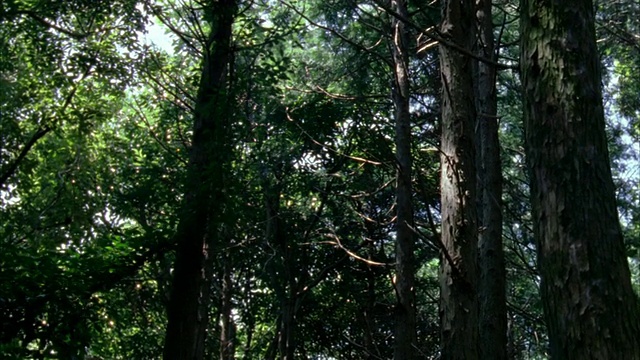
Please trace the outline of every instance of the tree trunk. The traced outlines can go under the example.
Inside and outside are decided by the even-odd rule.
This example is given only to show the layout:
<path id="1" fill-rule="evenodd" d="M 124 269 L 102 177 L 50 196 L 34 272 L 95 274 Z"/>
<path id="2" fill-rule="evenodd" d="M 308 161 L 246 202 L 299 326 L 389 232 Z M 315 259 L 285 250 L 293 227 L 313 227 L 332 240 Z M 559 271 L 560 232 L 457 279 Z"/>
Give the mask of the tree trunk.
<path id="1" fill-rule="evenodd" d="M 367 265 L 366 278 L 366 292 L 365 299 L 360 318 L 362 325 L 361 325 L 363 333 L 363 347 L 365 353 L 362 358 L 366 360 L 370 360 L 381 357 L 377 349 L 374 335 L 375 327 L 374 310 L 377 299 L 376 292 L 376 281 L 377 275 L 374 269 L 373 265 Z M 375 251 L 375 247 L 373 238 L 375 235 L 371 223 L 367 222 L 365 225 L 367 230 L 367 237 L 371 239 L 367 245 L 368 261 L 374 261 Z"/>
<path id="2" fill-rule="evenodd" d="M 244 314 L 241 315 L 244 321 L 246 337 L 243 346 L 243 360 L 249 360 L 253 359 L 253 338 L 256 326 L 256 315 L 254 311 L 254 296 L 252 295 L 253 281 L 252 277 L 253 277 L 252 273 L 249 271 L 246 279 L 243 294 L 244 292 L 246 298 L 245 302 L 248 306 L 243 308 Z"/>
<path id="3" fill-rule="evenodd" d="M 397 298 L 395 321 L 395 341 L 394 360 L 410 360 L 414 358 L 416 344 L 414 279 L 415 273 L 413 222 L 411 171 L 412 167 L 411 142 L 411 130 L 409 106 L 410 94 L 408 67 L 408 49 L 409 43 L 408 34 L 404 23 L 393 16 L 391 21 L 392 31 L 392 49 L 394 69 L 395 85 L 393 91 L 393 98 L 395 109 L 395 116 L 396 133 L 395 137 L 397 166 L 396 195 L 396 268 L 395 287 Z M 406 0 L 392 0 L 392 9 L 402 17 L 408 18 Z"/>
<path id="4" fill-rule="evenodd" d="M 439 48 L 442 84 L 441 192 L 442 240 L 443 244 L 440 274 L 441 297 L 440 304 L 442 353 L 441 359 L 462 359 L 469 360 L 478 359 L 477 258 L 476 179 L 474 137 L 475 113 L 473 94 L 472 77 L 473 59 L 441 43 Z M 443 5 L 443 17 L 440 29 L 444 37 L 470 51 L 474 40 L 475 15 L 473 2 L 444 0 Z"/>
<path id="5" fill-rule="evenodd" d="M 233 308 L 232 305 L 233 285 L 231 277 L 231 259 L 229 254 L 229 250 L 227 250 L 224 258 L 222 282 L 220 311 L 221 315 L 220 324 L 220 343 L 219 356 L 220 360 L 231 360 L 235 359 L 235 332 L 236 328 L 233 320 L 232 313 Z"/>
<path id="6" fill-rule="evenodd" d="M 230 123 L 226 106 L 226 73 L 230 56 L 231 27 L 236 9 L 235 0 L 221 0 L 212 4 L 210 10 L 213 21 L 208 41 L 209 45 L 207 49 L 203 49 L 204 56 L 201 77 L 195 107 L 192 145 L 188 167 L 188 174 L 184 204 L 176 236 L 177 248 L 170 302 L 168 308 L 168 322 L 165 340 L 164 360 L 186 360 L 203 359 L 205 338 L 208 321 L 209 292 L 211 280 L 211 267 L 208 252 L 215 248 L 216 224 L 219 220 L 223 198 L 224 175 L 229 149 L 227 142 L 227 129 Z"/>
<path id="7" fill-rule="evenodd" d="M 501 209 L 502 187 L 502 178 L 497 111 L 496 80 L 496 66 L 480 61 L 476 61 L 476 70 L 474 78 L 477 118 L 476 133 L 478 184 L 478 257 L 479 275 L 478 282 L 479 320 L 479 340 L 480 358 L 488 360 L 506 360 L 507 334 L 507 324 L 505 282 L 505 268 L 502 238 L 502 214 Z M 478 26 L 476 55 L 496 62 L 496 57 L 493 34 L 492 11 L 491 0 L 476 0 L 476 15 Z"/>
<path id="8" fill-rule="evenodd" d="M 640 359 L 640 326 L 637 301 L 631 286 L 629 269 L 615 202 L 615 193 L 608 154 L 602 98 L 600 67 L 595 38 L 595 15 L 592 1 L 529 1 L 522 2 L 521 27 L 522 31 L 521 56 L 522 76 L 525 95 L 525 115 L 526 149 L 530 174 L 535 239 L 537 243 L 543 305 L 549 333 L 551 357 L 555 359 Z"/>
<path id="9" fill-rule="evenodd" d="M 296 347 L 295 339 L 296 341 L 295 333 L 297 325 L 296 312 L 296 298 L 294 294 L 292 294 L 283 301 L 282 308 L 282 312 L 280 330 L 279 346 L 280 358 L 282 360 L 290 360 L 294 359 Z"/>
<path id="10" fill-rule="evenodd" d="M 269 359 L 275 359 L 277 355 L 281 360 L 290 360 L 294 358 L 296 347 L 296 338 L 298 291 L 298 277 L 302 276 L 298 268 L 299 260 L 296 253 L 295 244 L 290 243 L 289 236 L 285 230 L 281 214 L 281 203 L 282 185 L 278 177 L 265 171 L 262 176 L 266 213 L 266 228 L 265 239 L 270 250 L 274 252 L 273 260 L 269 262 L 268 270 L 271 276 L 271 284 L 280 302 L 280 312 L 277 322 L 277 331 L 276 336 L 267 353 Z"/>

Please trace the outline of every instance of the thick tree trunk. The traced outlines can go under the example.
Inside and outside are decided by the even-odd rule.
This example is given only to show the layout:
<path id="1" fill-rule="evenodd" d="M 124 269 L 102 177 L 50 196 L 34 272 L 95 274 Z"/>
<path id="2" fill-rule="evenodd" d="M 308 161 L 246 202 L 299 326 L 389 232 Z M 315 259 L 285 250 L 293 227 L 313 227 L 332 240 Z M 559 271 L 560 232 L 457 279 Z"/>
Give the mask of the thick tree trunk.
<path id="1" fill-rule="evenodd" d="M 475 113 L 472 80 L 473 60 L 459 52 L 444 45 L 440 45 L 440 55 L 442 86 L 441 191 L 442 241 L 443 245 L 440 274 L 441 299 L 440 304 L 442 352 L 441 359 L 460 359 L 469 360 L 478 359 L 477 245 L 476 180 L 474 137 Z M 473 2 L 444 0 L 443 5 L 443 17 L 440 31 L 446 38 L 470 51 L 474 40 L 475 15 Z"/>
<path id="2" fill-rule="evenodd" d="M 395 340 L 394 360 L 410 360 L 414 358 L 416 345 L 414 280 L 415 272 L 412 196 L 412 179 L 411 130 L 409 106 L 410 94 L 408 67 L 408 52 L 409 43 L 408 34 L 404 23 L 392 16 L 392 49 L 394 68 L 395 85 L 393 91 L 393 98 L 395 109 L 395 116 L 396 133 L 395 137 L 397 166 L 396 195 L 396 268 L 395 287 L 397 298 L 394 335 Z M 406 0 L 392 0 L 392 9 L 404 18 L 408 18 Z"/>
<path id="3" fill-rule="evenodd" d="M 280 359 L 285 360 L 290 360 L 294 359 L 296 347 L 296 333 L 297 321 L 296 317 L 297 311 L 297 303 L 295 294 L 292 294 L 287 297 L 282 305 L 282 311 L 279 343 Z"/>
<path id="4" fill-rule="evenodd" d="M 210 10 L 213 22 L 209 39 L 209 49 L 203 49 L 204 55 L 201 78 L 195 106 L 192 146 L 189 162 L 185 198 L 181 217 L 176 236 L 177 248 L 170 302 L 168 308 L 168 323 L 165 340 L 164 360 L 186 360 L 203 359 L 205 338 L 208 319 L 209 290 L 211 284 L 211 266 L 208 254 L 214 246 L 218 218 L 222 209 L 218 208 L 223 201 L 224 170 L 229 149 L 226 134 L 229 121 L 225 95 L 226 85 L 225 75 L 227 70 L 230 54 L 231 27 L 236 9 L 235 0 L 222 0 L 212 4 Z"/>
<path id="5" fill-rule="evenodd" d="M 640 359 L 640 323 L 636 298 L 631 287 L 629 270 L 615 202 L 615 191 L 609 162 L 602 102 L 600 67 L 595 38 L 595 15 L 592 1 L 529 1 L 522 2 L 521 27 L 522 31 L 521 62 L 525 101 L 526 148 L 531 181 L 534 228 L 538 249 L 538 266 L 542 276 L 541 290 L 553 359 Z"/>
<path id="6" fill-rule="evenodd" d="M 501 210 L 502 180 L 497 112 L 496 79 L 496 70 L 493 65 L 480 61 L 476 61 L 476 70 L 474 78 L 477 119 L 476 133 L 478 184 L 478 255 L 479 277 L 478 282 L 479 320 L 479 340 L 480 358 L 484 360 L 506 360 L 507 334 L 507 324 L 505 282 L 505 268 L 502 238 L 502 214 Z M 493 33 L 492 12 L 491 0 L 476 0 L 476 15 L 478 26 L 476 53 L 479 57 L 496 61 Z"/>

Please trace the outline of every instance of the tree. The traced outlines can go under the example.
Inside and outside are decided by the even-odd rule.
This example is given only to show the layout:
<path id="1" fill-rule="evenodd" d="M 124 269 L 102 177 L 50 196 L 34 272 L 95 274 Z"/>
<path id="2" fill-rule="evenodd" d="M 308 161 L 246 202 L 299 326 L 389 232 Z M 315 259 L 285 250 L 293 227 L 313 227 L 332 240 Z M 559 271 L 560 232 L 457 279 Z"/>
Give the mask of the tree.
<path id="1" fill-rule="evenodd" d="M 209 298 L 212 276 L 211 252 L 219 252 L 222 234 L 221 229 L 225 199 L 225 185 L 229 182 L 227 170 L 230 157 L 229 131 L 232 113 L 229 104 L 227 74 L 231 56 L 231 44 L 232 26 L 237 6 L 234 0 L 225 0 L 211 3 L 204 9 L 204 19 L 208 21 L 211 28 L 206 39 L 202 39 L 202 70 L 194 110 L 193 134 L 188 167 L 184 203 L 176 236 L 177 248 L 170 302 L 167 309 L 168 321 L 164 352 L 164 359 L 202 359 L 204 355 L 206 332 L 208 325 Z"/>
<path id="2" fill-rule="evenodd" d="M 539 292 L 540 277 L 535 258 L 529 190 L 524 163 L 521 88 L 517 72 L 505 68 L 517 63 L 519 35 L 515 1 L 471 2 L 445 3 L 444 25 L 439 31 L 440 11 L 431 2 L 320 0 L 241 2 L 232 16 L 216 10 L 235 7 L 229 1 L 9 1 L 0 5 L 0 354 L 8 359 L 161 359 L 164 341 L 168 351 L 222 359 L 338 358 L 346 360 L 396 358 L 490 358 L 485 347 L 504 352 L 504 341 L 485 324 L 501 327 L 484 305 L 500 305 L 501 275 L 490 275 L 499 246 L 500 220 L 495 216 L 503 182 L 502 225 L 507 273 L 508 358 L 548 358 L 548 339 Z M 604 63 L 606 128 L 622 227 L 627 232 L 627 256 L 633 257 L 632 284 L 638 277 L 638 190 L 630 136 L 638 135 L 637 108 L 637 4 L 632 0 L 599 4 L 597 28 Z M 492 29 L 491 18 L 503 21 L 503 29 Z M 437 45 L 442 44 L 442 64 L 438 60 Z M 477 159 L 477 175 L 470 165 Z"/>
<path id="3" fill-rule="evenodd" d="M 492 63 L 476 60 L 474 78 L 476 113 L 476 139 L 478 186 L 478 259 L 479 275 L 478 282 L 480 359 L 506 359 L 507 353 L 506 278 L 502 233 L 502 176 L 497 109 L 496 67 Z M 476 0 L 476 12 L 478 31 L 478 37 L 476 53 L 479 57 L 495 63 L 497 60 L 492 13 L 492 2 L 488 0 Z"/>
<path id="4" fill-rule="evenodd" d="M 101 295 L 138 270 L 160 248 L 158 238 L 142 229 L 131 225 L 133 219 L 123 219 L 120 189 L 130 187 L 132 165 L 130 161 L 132 139 L 120 142 L 115 124 L 126 102 L 126 89 L 134 83 L 132 55 L 138 51 L 136 32 L 144 28 L 145 20 L 135 1 L 115 1 L 109 4 L 80 2 L 48 3 L 38 4 L 12 1 L 3 3 L 0 13 L 0 81 L 2 88 L 0 99 L 0 193 L 2 197 L 0 208 L 0 299 L 0 339 L 3 355 L 19 358 L 58 356 L 64 358 L 85 356 L 94 337 L 108 328 L 110 319 L 98 318 L 102 308 Z"/>
<path id="5" fill-rule="evenodd" d="M 595 38 L 595 17 L 593 3 L 588 0 L 566 3 L 528 0 L 521 5 L 521 62 L 524 98 L 527 161 L 530 174 L 534 229 L 537 246 L 543 304 L 549 333 L 551 357 L 557 359 L 640 359 L 640 320 L 637 301 L 632 288 L 623 239 L 617 212 L 606 137 L 601 85 L 601 73 Z"/>
<path id="6" fill-rule="evenodd" d="M 396 157 L 397 161 L 396 198 L 396 271 L 394 284 L 397 298 L 395 332 L 395 344 L 394 359 L 405 359 L 410 360 L 414 358 L 416 345 L 415 304 L 415 267 L 412 192 L 411 120 L 410 115 L 409 44 L 407 25 L 396 17 L 392 15 L 391 20 L 392 57 L 393 61 L 394 85 L 392 90 L 394 107 Z M 392 4 L 392 10 L 403 18 L 408 18 L 407 6 L 405 0 L 394 0 Z"/>
<path id="7" fill-rule="evenodd" d="M 465 54 L 442 43 L 439 48 L 442 86 L 441 184 L 442 252 L 440 280 L 441 293 L 440 308 L 441 315 L 442 359 L 478 359 L 477 258 L 476 161 L 474 136 L 475 114 L 472 80 L 473 60 Z M 468 51 L 472 50 L 474 39 L 475 15 L 473 2 L 443 1 L 443 17 L 440 29 L 444 37 Z"/>

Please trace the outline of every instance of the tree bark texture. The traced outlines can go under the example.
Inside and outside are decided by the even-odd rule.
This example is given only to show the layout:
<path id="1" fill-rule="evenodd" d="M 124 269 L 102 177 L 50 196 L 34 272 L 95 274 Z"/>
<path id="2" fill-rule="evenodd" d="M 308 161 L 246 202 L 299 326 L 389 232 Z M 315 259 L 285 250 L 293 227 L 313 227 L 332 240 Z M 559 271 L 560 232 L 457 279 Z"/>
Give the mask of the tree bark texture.
<path id="1" fill-rule="evenodd" d="M 522 3 L 521 26 L 522 32 L 521 55 L 522 77 L 525 95 L 525 115 L 526 149 L 530 174 L 535 238 L 537 242 L 543 304 L 549 334 L 551 359 L 640 359 L 640 326 L 637 301 L 631 287 L 629 270 L 617 211 L 605 131 L 605 122 L 602 101 L 600 66 L 595 38 L 595 15 L 592 1 L 541 1 L 527 0 Z"/>
<path id="2" fill-rule="evenodd" d="M 394 86 L 392 91 L 395 110 L 395 137 L 397 168 L 396 191 L 396 264 L 395 289 L 397 298 L 394 335 L 395 339 L 394 360 L 410 360 L 415 357 L 416 337 L 414 279 L 415 271 L 412 196 L 412 167 L 410 109 L 410 92 L 408 68 L 408 54 L 409 42 L 408 33 L 404 23 L 393 16 L 391 22 L 392 32 L 392 50 L 394 70 Z M 406 0 L 392 0 L 392 9 L 403 18 L 408 18 Z"/>
<path id="3" fill-rule="evenodd" d="M 474 144 L 475 109 L 472 80 L 473 60 L 454 49 L 441 44 L 439 48 L 441 69 L 442 91 L 441 181 L 442 253 L 440 276 L 441 293 L 440 306 L 442 351 L 441 359 L 462 359 L 469 360 L 478 359 L 477 251 L 476 173 L 475 162 L 476 158 Z M 475 22 L 474 2 L 445 0 L 442 4 L 442 21 L 440 30 L 445 38 L 463 47 L 469 51 L 473 49 Z"/>
<path id="4" fill-rule="evenodd" d="M 478 259 L 479 277 L 478 282 L 479 320 L 479 340 L 480 358 L 486 360 L 506 360 L 507 336 L 507 324 L 505 282 L 506 275 L 502 237 L 502 213 L 501 209 L 502 187 L 502 176 L 497 111 L 496 80 L 496 66 L 480 61 L 476 61 L 474 80 L 476 112 L 476 140 L 478 183 Z M 476 0 L 476 15 L 478 30 L 477 34 L 476 55 L 496 62 L 492 16 L 492 4 L 490 0 Z"/>
<path id="5" fill-rule="evenodd" d="M 164 360 L 191 360 L 203 358 L 206 329 L 208 324 L 208 311 L 212 264 L 209 259 L 209 251 L 216 248 L 215 243 L 216 229 L 222 212 L 224 177 L 224 171 L 230 149 L 227 143 L 227 129 L 230 121 L 227 109 L 226 86 L 226 74 L 230 57 L 231 28 L 236 10 L 235 0 L 223 0 L 211 3 L 210 14 L 213 21 L 204 54 L 201 77 L 195 105 L 193 135 L 188 169 L 184 203 L 176 236 L 177 250 L 170 301 L 168 307 L 168 322 L 165 340 Z"/>

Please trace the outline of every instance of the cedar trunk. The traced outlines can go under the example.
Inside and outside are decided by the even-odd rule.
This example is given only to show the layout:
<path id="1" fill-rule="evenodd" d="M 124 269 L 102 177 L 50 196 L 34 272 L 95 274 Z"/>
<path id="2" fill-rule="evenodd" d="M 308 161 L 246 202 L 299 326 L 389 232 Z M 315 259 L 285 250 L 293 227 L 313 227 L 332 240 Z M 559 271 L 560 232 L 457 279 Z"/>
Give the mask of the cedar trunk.
<path id="1" fill-rule="evenodd" d="M 220 0 L 210 5 L 210 15 L 213 20 L 203 59 L 202 72 L 195 107 L 192 146 L 189 160 L 184 204 L 176 236 L 177 249 L 170 300 L 167 311 L 168 315 L 168 322 L 165 340 L 164 360 L 191 360 L 203 358 L 206 329 L 208 325 L 208 310 L 212 268 L 208 253 L 217 247 L 215 241 L 217 225 L 221 217 L 223 199 L 224 173 L 230 149 L 227 143 L 227 130 L 230 119 L 226 107 L 226 74 L 230 57 L 231 28 L 236 9 L 235 0 Z"/>
<path id="2" fill-rule="evenodd" d="M 415 267 L 414 262 L 414 236 L 413 231 L 412 182 L 411 128 L 409 106 L 410 92 L 408 68 L 408 35 L 403 22 L 394 17 L 391 22 L 393 39 L 392 49 L 395 85 L 393 91 L 395 125 L 396 129 L 395 139 L 397 167 L 396 192 L 396 268 L 395 287 L 397 298 L 394 333 L 395 339 L 394 360 L 410 360 L 414 358 L 416 346 L 414 276 Z M 406 0 L 392 0 L 392 9 L 403 18 L 408 18 Z"/>
<path id="3" fill-rule="evenodd" d="M 442 251 L 440 274 L 441 297 L 440 302 L 441 332 L 442 349 L 441 359 L 459 359 L 469 360 L 478 359 L 477 250 L 476 178 L 474 138 L 475 112 L 472 81 L 473 60 L 456 50 L 441 44 L 439 48 L 440 54 L 442 89 L 441 183 Z M 474 27 L 475 23 L 474 2 L 444 0 L 441 30 L 443 36 L 471 52 L 474 39 Z"/>
<path id="4" fill-rule="evenodd" d="M 497 111 L 496 80 L 496 67 L 486 62 L 477 61 L 474 81 L 477 118 L 476 133 L 478 184 L 478 257 L 479 277 L 478 282 L 479 320 L 479 340 L 480 358 L 488 360 L 502 360 L 507 358 L 507 324 L 505 282 L 505 268 L 502 235 L 502 213 L 501 209 L 502 187 L 502 176 Z M 490 0 L 476 0 L 476 15 L 478 26 L 478 37 L 476 54 L 482 58 L 495 62 L 497 57 L 495 52 L 492 17 L 492 5 Z"/>
<path id="5" fill-rule="evenodd" d="M 521 61 L 525 101 L 526 148 L 531 181 L 534 228 L 537 245 L 543 303 L 553 359 L 640 359 L 640 327 L 637 302 L 631 286 L 629 270 L 617 211 L 605 130 L 605 122 L 602 101 L 600 66 L 595 39 L 595 15 L 592 1 L 528 1 L 522 3 L 521 26 L 522 30 Z"/>

